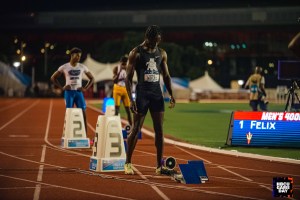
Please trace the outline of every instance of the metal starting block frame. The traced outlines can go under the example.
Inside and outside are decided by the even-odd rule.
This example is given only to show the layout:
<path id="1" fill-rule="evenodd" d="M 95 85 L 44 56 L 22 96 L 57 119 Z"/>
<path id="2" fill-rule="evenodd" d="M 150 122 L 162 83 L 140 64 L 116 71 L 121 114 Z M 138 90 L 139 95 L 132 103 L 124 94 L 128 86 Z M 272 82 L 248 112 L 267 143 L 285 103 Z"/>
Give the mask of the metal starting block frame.
<path id="1" fill-rule="evenodd" d="M 186 184 L 199 184 L 204 183 L 209 180 L 207 174 L 204 164 L 202 160 L 189 160 L 187 164 L 179 164 L 179 166 L 181 173 L 172 175 L 172 179 L 178 182 Z"/>

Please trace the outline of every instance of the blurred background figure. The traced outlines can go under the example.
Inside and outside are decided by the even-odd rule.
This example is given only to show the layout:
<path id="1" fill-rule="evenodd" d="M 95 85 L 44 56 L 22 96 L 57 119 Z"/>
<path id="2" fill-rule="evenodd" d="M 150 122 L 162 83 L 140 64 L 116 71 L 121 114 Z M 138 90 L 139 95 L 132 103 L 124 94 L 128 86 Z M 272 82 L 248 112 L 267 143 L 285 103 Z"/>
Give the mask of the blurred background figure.
<path id="1" fill-rule="evenodd" d="M 265 83 L 265 79 L 263 75 L 262 74 L 262 67 L 256 65 L 254 73 L 248 79 L 245 85 L 245 88 L 249 88 L 250 90 L 250 96 L 249 94 L 250 101 L 249 103 L 253 111 L 257 111 L 259 106 L 262 111 L 266 111 L 268 102 L 266 100 Z"/>
<path id="2" fill-rule="evenodd" d="M 130 101 L 126 88 L 125 84 L 126 72 L 126 66 L 128 58 L 128 57 L 129 56 L 125 55 L 120 58 L 120 60 L 119 65 L 114 68 L 113 71 L 113 80 L 114 84 L 113 89 L 113 96 L 115 103 L 115 115 L 118 115 L 120 111 L 121 100 L 125 108 L 125 110 L 127 114 L 127 119 L 129 123 L 130 126 L 132 126 L 132 118 L 130 110 Z"/>

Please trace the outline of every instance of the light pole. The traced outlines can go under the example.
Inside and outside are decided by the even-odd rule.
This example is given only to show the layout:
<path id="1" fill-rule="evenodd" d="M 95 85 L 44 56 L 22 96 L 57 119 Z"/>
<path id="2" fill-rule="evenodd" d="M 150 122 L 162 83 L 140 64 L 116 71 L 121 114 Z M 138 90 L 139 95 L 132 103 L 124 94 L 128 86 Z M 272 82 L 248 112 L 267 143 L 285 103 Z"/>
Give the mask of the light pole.
<path id="1" fill-rule="evenodd" d="M 41 50 L 41 54 L 42 52 L 44 55 L 44 75 L 47 76 L 48 64 L 48 52 L 49 48 L 50 50 L 54 49 L 54 45 L 49 43 L 50 42 L 45 42 L 44 46 Z"/>
<path id="2" fill-rule="evenodd" d="M 26 47 L 26 43 L 22 41 L 20 43 L 20 49 L 18 48 L 16 53 L 19 55 L 20 55 L 20 69 L 23 74 L 24 68 L 24 63 L 26 59 L 26 56 L 24 54 L 24 48 Z M 19 42 L 17 38 L 15 38 L 14 43 L 17 44 L 19 43 L 17 42 Z"/>

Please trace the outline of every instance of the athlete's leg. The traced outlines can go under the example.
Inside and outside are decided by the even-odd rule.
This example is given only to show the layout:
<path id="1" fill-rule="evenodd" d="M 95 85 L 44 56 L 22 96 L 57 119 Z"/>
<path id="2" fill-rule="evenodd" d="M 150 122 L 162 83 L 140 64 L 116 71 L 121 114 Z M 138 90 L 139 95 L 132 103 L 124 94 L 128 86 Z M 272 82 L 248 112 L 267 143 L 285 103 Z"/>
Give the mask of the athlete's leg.
<path id="1" fill-rule="evenodd" d="M 130 108 L 131 107 L 125 106 L 125 110 L 127 114 L 127 118 L 130 126 L 132 127 L 132 118 Z"/>
<path id="2" fill-rule="evenodd" d="M 115 105 L 115 115 L 117 116 L 119 114 L 120 110 L 120 106 Z"/>
<path id="3" fill-rule="evenodd" d="M 119 85 L 118 87 L 115 83 L 113 90 L 113 97 L 115 104 L 115 115 L 118 115 L 120 111 L 120 107 L 121 95 Z"/>
<path id="4" fill-rule="evenodd" d="M 163 155 L 164 140 L 163 135 L 163 124 L 164 112 L 151 112 L 150 111 L 153 122 L 153 125 L 155 133 L 155 144 L 157 152 L 157 168 L 160 167 L 161 167 L 161 163 Z"/>
<path id="5" fill-rule="evenodd" d="M 74 104 L 74 100 L 75 94 L 74 96 L 74 91 L 70 90 L 65 90 L 64 92 L 64 96 L 66 108 L 73 108 Z"/>
<path id="6" fill-rule="evenodd" d="M 138 131 L 139 133 L 144 122 L 145 116 L 144 114 L 134 114 L 134 124 L 130 134 L 128 135 L 127 142 L 127 150 L 126 163 L 131 163 L 131 161 L 132 155 L 136 145 L 138 138 Z"/>
<path id="7" fill-rule="evenodd" d="M 258 110 L 257 106 L 258 108 L 258 104 L 257 100 L 250 100 L 250 104 L 249 102 L 251 109 L 252 107 L 252 111 L 257 111 Z"/>
<path id="8" fill-rule="evenodd" d="M 130 125 L 131 127 L 132 125 L 132 118 L 130 108 L 130 103 L 129 96 L 128 98 L 127 92 L 123 94 L 122 97 L 122 101 L 127 115 L 127 119 Z"/>

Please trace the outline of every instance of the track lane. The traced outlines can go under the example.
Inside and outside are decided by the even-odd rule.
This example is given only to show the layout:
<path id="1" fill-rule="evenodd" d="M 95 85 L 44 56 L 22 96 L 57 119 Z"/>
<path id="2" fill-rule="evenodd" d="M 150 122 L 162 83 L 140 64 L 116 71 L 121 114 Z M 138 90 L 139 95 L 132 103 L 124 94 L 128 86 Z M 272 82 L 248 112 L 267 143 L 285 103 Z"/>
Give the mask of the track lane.
<path id="1" fill-rule="evenodd" d="M 91 149 L 66 151 L 59 148 L 65 111 L 62 99 L 43 99 L 36 105 L 38 109 L 30 109 L 26 112 L 27 120 L 21 116 L 16 120 L 18 127 L 12 122 L 0 131 L 0 138 L 5 140 L 0 142 L 0 181 L 10 179 L 11 186 L 15 185 L 24 185 L 19 189 L 29 194 L 26 199 L 33 199 L 35 184 L 41 184 L 40 200 L 46 198 L 46 194 L 55 198 L 69 190 L 74 192 L 67 192 L 68 198 L 79 199 L 91 198 L 103 193 L 105 198 L 116 199 L 117 197 L 111 197 L 105 195 L 115 195 L 123 198 L 142 199 L 165 199 L 153 189 L 154 185 L 169 199 L 197 199 L 201 198 L 210 199 L 272 199 L 272 194 L 270 190 L 272 182 L 272 177 L 280 175 L 286 176 L 291 174 L 296 184 L 295 193 L 299 198 L 299 165 L 265 161 L 254 159 L 230 156 L 179 147 L 167 144 L 165 148 L 166 155 L 172 155 L 181 163 L 186 163 L 187 160 L 202 158 L 205 162 L 210 181 L 204 184 L 194 185 L 187 185 L 175 183 L 168 178 L 159 178 L 154 175 L 155 151 L 153 139 L 143 134 L 143 140 L 138 142 L 137 149 L 134 154 L 133 159 L 136 169 L 140 171 L 141 175 L 146 177 L 146 180 L 137 175 L 131 176 L 126 176 L 122 173 L 104 173 L 104 175 L 110 175 L 118 178 L 104 178 L 97 173 L 91 175 L 88 169 L 89 157 L 91 153 Z M 57 166 L 55 171 L 45 165 L 42 182 L 36 182 L 43 144 L 47 144 L 45 163 Z M 96 124 L 99 113 L 91 109 L 87 109 L 89 128 L 88 134 L 91 139 L 94 133 L 93 128 Z M 21 135 L 20 127 L 25 128 L 30 138 L 15 138 L 13 142 L 8 136 L 12 132 Z M 53 101 L 53 111 L 49 125 L 48 141 L 52 146 L 46 143 L 45 139 L 48 115 L 51 101 Z M 2 117 L 0 127 L 6 121 L 12 120 L 17 112 L 11 108 L 0 111 L 0 115 L 6 112 L 10 118 L 6 117 L 2 124 Z M 38 162 L 28 164 L 28 161 L 19 161 L 15 158 L 10 158 L 2 152 Z M 17 193 L 11 194 L 5 185 L 0 184 L 0 193 L 6 192 L 8 199 Z M 21 107 L 26 108 L 33 104 L 34 100 L 29 100 L 28 104 L 24 103 Z M 19 168 L 13 168 L 10 163 L 18 163 Z M 35 114 L 36 110 L 45 110 L 39 115 Z M 65 167 L 66 171 L 56 171 L 60 167 Z M 31 173 L 27 174 L 25 169 L 30 169 Z M 7 164 L 3 164 L 1 160 L 6 160 Z M 12 181 L 18 178 L 25 180 Z M 23 150 L 17 152 L 16 147 Z M 11 174 L 10 178 L 3 176 L 9 176 L 5 173 Z M 78 168 L 85 172 L 78 172 Z M 30 130 L 30 126 L 35 127 Z M 15 173 L 21 171 L 25 173 Z"/>

